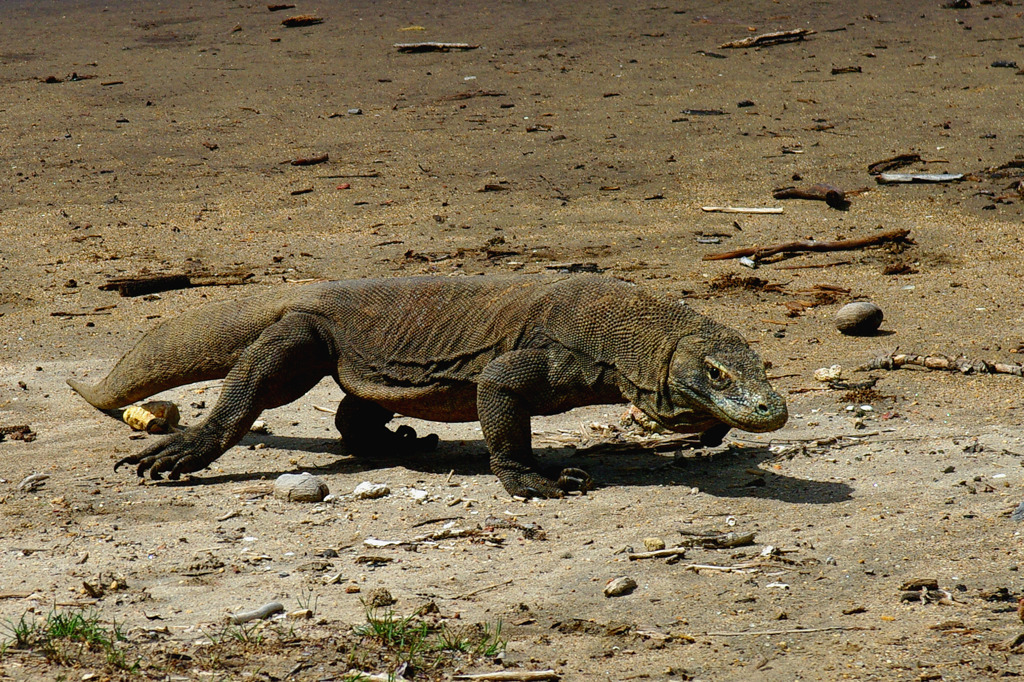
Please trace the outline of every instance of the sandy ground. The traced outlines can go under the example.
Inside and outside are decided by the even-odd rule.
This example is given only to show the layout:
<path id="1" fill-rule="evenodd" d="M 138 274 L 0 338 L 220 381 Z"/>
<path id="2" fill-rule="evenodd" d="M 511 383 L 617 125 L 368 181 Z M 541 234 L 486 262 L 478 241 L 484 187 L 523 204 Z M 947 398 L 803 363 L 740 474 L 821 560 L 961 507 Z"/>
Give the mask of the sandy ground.
<path id="1" fill-rule="evenodd" d="M 122 625 L 147 678 L 340 680 L 352 662 L 339 642 L 365 617 L 363 601 L 378 587 L 389 590 L 401 615 L 432 601 L 450 623 L 503 623 L 504 660 L 464 660 L 420 679 L 467 671 L 555 669 L 566 680 L 973 680 L 1023 675 L 1016 599 L 1022 592 L 1020 527 L 1008 515 L 1024 497 L 1019 377 L 906 370 L 853 373 L 852 368 L 892 350 L 1014 363 L 1024 340 L 1020 298 L 1024 92 L 1024 66 L 1024 9 L 1018 0 L 950 10 L 937 2 L 799 3 L 346 2 L 269 12 L 265 3 L 5 2 L 0 9 L 0 153 L 5 181 L 0 198 L 0 426 L 31 424 L 35 441 L 0 441 L 0 618 L 9 623 L 61 609 L 88 609 Z M 300 401 L 264 415 L 271 434 L 252 434 L 208 469 L 179 484 L 142 485 L 112 462 L 150 443 L 78 399 L 63 382 L 70 375 L 99 378 L 156 321 L 197 305 L 317 278 L 542 271 L 581 262 L 674 296 L 738 329 L 771 364 L 773 381 L 788 397 L 792 420 L 776 434 L 735 434 L 713 454 L 617 432 L 621 406 L 594 408 L 534 422 L 535 441 L 545 461 L 585 467 L 604 485 L 583 498 L 525 502 L 510 499 L 488 470 L 478 425 L 416 425 L 443 437 L 437 457 L 360 462 L 342 455 L 330 415 L 339 391 L 326 382 Z M 282 648 L 248 647 L 228 664 L 200 654 L 226 615 L 277 599 L 294 611 L 313 597 L 316 612 Z M 736 260 L 702 261 L 710 253 L 797 240 L 856 238 L 909 229 L 913 245 L 805 255 L 743 268 Z M 98 288 L 112 278 L 154 273 L 224 274 L 253 273 L 244 286 L 197 287 L 126 299 Z M 654 536 L 673 546 L 699 532 L 756 532 L 753 546 L 689 550 L 682 561 L 627 558 Z M 10 648 L 0 658 L 0 675 L 24 680 L 120 676 L 95 660 L 73 671 Z M 279 473 L 311 471 L 324 478 L 337 499 L 322 505 L 287 503 L 267 494 Z M 967 174 L 958 184 L 878 185 L 868 164 L 908 152 L 922 159 L 901 171 Z M 831 325 L 840 304 L 871 299 L 886 312 L 880 335 L 843 337 Z M 773 188 L 826 182 L 851 192 L 845 212 L 819 201 L 775 200 Z M 797 27 L 817 31 L 800 42 L 748 49 L 719 48 L 726 41 Z M 195 423 L 216 399 L 216 384 L 167 392 Z M 855 380 L 879 378 L 872 391 L 826 390 L 811 374 L 837 363 Z M 451 523 L 480 535 L 375 549 L 367 538 L 409 541 Z M 480 46 L 465 52 L 404 54 L 393 43 L 452 40 Z M 904 600 L 902 585 L 924 578 L 936 580 L 935 604 Z M 362 481 L 387 483 L 392 495 L 371 501 L 345 497 Z M 707 205 L 785 207 L 775 215 L 707 213 Z M 639 583 L 631 594 L 608 599 L 601 591 L 617 575 Z M 542 538 L 493 524 L 491 517 L 541 526 Z M 304 12 L 324 18 L 318 25 L 285 29 L 281 20 Z M 34 492 L 17 487 L 32 472 L 50 475 Z M 290 160 L 328 153 L 326 163 L 293 167 Z M 762 279 L 722 288 L 727 275 Z M 121 589 L 85 590 L 116 579 Z"/>

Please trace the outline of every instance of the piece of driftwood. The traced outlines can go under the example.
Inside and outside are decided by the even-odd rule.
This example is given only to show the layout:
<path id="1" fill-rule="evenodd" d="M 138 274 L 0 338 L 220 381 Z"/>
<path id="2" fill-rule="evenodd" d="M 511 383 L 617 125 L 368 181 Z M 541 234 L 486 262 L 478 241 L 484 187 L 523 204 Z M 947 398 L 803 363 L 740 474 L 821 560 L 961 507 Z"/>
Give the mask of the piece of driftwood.
<path id="1" fill-rule="evenodd" d="M 315 25 L 323 23 L 323 19 L 314 15 L 297 15 L 286 19 L 281 22 L 285 27 L 303 27 Z"/>
<path id="2" fill-rule="evenodd" d="M 400 52 L 407 53 L 432 52 L 449 52 L 455 50 L 463 51 L 477 49 L 480 45 L 476 44 L 449 42 L 417 42 L 415 43 L 401 43 L 392 45 Z"/>
<path id="3" fill-rule="evenodd" d="M 722 206 L 702 206 L 702 210 L 706 212 L 736 213 L 757 214 L 780 214 L 784 212 L 783 207 L 744 207 Z"/>
<path id="4" fill-rule="evenodd" d="M 681 546 L 667 548 L 643 552 L 631 553 L 627 555 L 629 560 L 632 561 L 641 559 L 683 556 L 688 548 Z"/>
<path id="5" fill-rule="evenodd" d="M 876 175 L 898 169 L 922 161 L 920 154 L 914 153 L 902 154 L 870 164 L 867 169 L 869 174 Z"/>
<path id="6" fill-rule="evenodd" d="M 850 203 L 846 196 L 846 192 L 832 185 L 820 183 L 801 187 L 790 186 L 779 188 L 773 191 L 773 199 L 799 199 L 824 201 L 831 207 L 841 210 L 846 210 Z"/>
<path id="7" fill-rule="evenodd" d="M 561 676 L 552 669 L 546 670 L 508 670 L 484 673 L 455 675 L 453 679 L 458 680 L 487 681 L 520 681 L 525 682 L 555 680 L 559 680 Z"/>
<path id="8" fill-rule="evenodd" d="M 870 630 L 876 628 L 861 626 L 825 626 L 827 627 L 807 628 L 799 628 L 776 630 L 744 631 L 732 631 L 710 632 L 703 633 L 707 636 L 730 637 L 733 636 L 767 636 L 788 635 L 808 633 L 815 633 L 835 631 L 849 631 Z"/>
<path id="9" fill-rule="evenodd" d="M 305 166 L 314 165 L 326 162 L 329 160 L 329 153 L 321 153 L 323 154 L 318 154 L 307 157 L 300 157 L 290 161 L 291 166 Z"/>
<path id="10" fill-rule="evenodd" d="M 704 255 L 703 260 L 720 260 L 750 257 L 756 260 L 781 253 L 828 252 L 860 249 L 887 243 L 913 243 L 908 237 L 910 231 L 906 229 L 897 229 L 866 237 L 826 242 L 821 242 L 814 240 L 809 240 L 790 242 L 767 247 L 749 247 L 721 253 Z"/>
<path id="11" fill-rule="evenodd" d="M 98 289 L 106 291 L 115 290 L 123 297 L 132 297 L 172 290 L 205 286 L 232 286 L 244 284 L 253 277 L 253 273 L 246 272 L 212 275 L 191 275 L 181 274 L 143 275 L 108 279 L 107 283 L 100 285 Z"/>
<path id="12" fill-rule="evenodd" d="M 797 29 L 774 32 L 763 34 L 721 44 L 719 48 L 736 48 L 761 47 L 803 40 L 806 36 L 814 34 L 814 30 L 803 28 Z"/>
<path id="13" fill-rule="evenodd" d="M 876 176 L 876 181 L 880 184 L 923 183 L 939 183 L 960 181 L 964 178 L 964 174 L 940 173 L 882 173 Z"/>
<path id="14" fill-rule="evenodd" d="M 964 374 L 1008 374 L 1024 378 L 1024 365 L 1018 364 L 991 362 L 983 360 L 970 360 L 964 356 L 950 357 L 942 355 L 927 356 L 910 353 L 894 353 L 877 357 L 857 369 L 857 371 L 884 370 L 895 370 L 905 366 L 914 366 L 932 370 L 947 371 L 955 371 Z"/>

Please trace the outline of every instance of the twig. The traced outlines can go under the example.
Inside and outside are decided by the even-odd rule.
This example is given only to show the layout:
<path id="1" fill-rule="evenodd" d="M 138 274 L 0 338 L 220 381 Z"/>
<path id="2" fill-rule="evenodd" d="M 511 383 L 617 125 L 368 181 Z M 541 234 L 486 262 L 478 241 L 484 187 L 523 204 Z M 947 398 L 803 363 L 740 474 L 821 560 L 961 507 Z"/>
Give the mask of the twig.
<path id="1" fill-rule="evenodd" d="M 702 206 L 702 210 L 706 212 L 737 213 L 760 214 L 780 214 L 784 212 L 783 207 L 743 207 L 721 206 Z"/>
<path id="2" fill-rule="evenodd" d="M 823 268 L 847 265 L 851 264 L 853 261 L 845 260 L 837 261 L 827 263 L 817 264 L 787 265 L 782 265 L 778 266 L 778 269 L 785 269 L 789 270 L 802 269 Z"/>
<path id="3" fill-rule="evenodd" d="M 795 634 L 834 631 L 852 631 L 874 629 L 869 627 L 861 626 L 828 626 L 816 628 L 798 628 L 778 630 L 748 631 L 735 631 L 705 632 L 703 636 L 765 636 Z"/>
<path id="4" fill-rule="evenodd" d="M 1024 365 L 1018 364 L 994 363 L 983 360 L 972 361 L 963 356 L 952 358 L 942 355 L 926 356 L 910 353 L 894 353 L 877 357 L 857 369 L 857 371 L 884 370 L 895 370 L 908 365 L 921 367 L 925 369 L 944 371 L 958 371 L 965 375 L 974 374 L 1007 374 L 1024 377 Z"/>
<path id="5" fill-rule="evenodd" d="M 242 612 L 229 616 L 229 622 L 236 625 L 259 619 L 265 619 L 276 613 L 284 611 L 285 607 L 279 602 L 270 602 L 259 608 L 251 611 Z"/>
<path id="6" fill-rule="evenodd" d="M 641 559 L 679 556 L 684 554 L 687 548 L 683 546 L 677 546 L 675 547 L 645 552 L 631 553 L 627 555 L 630 561 Z"/>
<path id="7" fill-rule="evenodd" d="M 448 517 L 443 517 L 433 518 L 421 521 L 414 524 L 410 527 L 415 528 L 436 523 L 457 520 L 459 520 L 463 517 L 459 516 L 452 516 Z"/>
<path id="8" fill-rule="evenodd" d="M 893 170 L 922 161 L 922 157 L 916 153 L 908 153 L 899 155 L 870 164 L 867 169 L 869 174 L 876 175 Z"/>
<path id="9" fill-rule="evenodd" d="M 337 410 L 335 410 L 317 405 L 314 404 L 313 407 L 315 410 L 323 412 L 330 414 L 335 414 Z"/>
<path id="10" fill-rule="evenodd" d="M 960 181 L 964 178 L 964 174 L 938 173 L 933 174 L 925 173 L 883 173 L 876 176 L 876 182 L 880 184 L 909 183 L 939 183 Z"/>
<path id="11" fill-rule="evenodd" d="M 906 229 L 898 229 L 866 237 L 826 242 L 819 242 L 815 240 L 795 241 L 767 247 L 749 247 L 721 253 L 704 255 L 703 260 L 708 261 L 751 257 L 755 259 L 762 259 L 769 256 L 782 253 L 826 252 L 850 250 L 854 250 L 886 243 L 913 243 L 908 237 L 910 231 Z"/>
<path id="12" fill-rule="evenodd" d="M 465 599 L 496 588 L 512 584 L 513 579 L 510 579 L 503 582 L 493 584 L 455 597 L 455 599 Z"/>
<path id="13" fill-rule="evenodd" d="M 459 680 L 490 681 L 524 681 L 559 680 L 560 676 L 552 669 L 537 671 L 525 671 L 511 670 L 474 674 L 465 674 L 455 675 L 452 679 Z"/>
<path id="14" fill-rule="evenodd" d="M 322 153 L 307 157 L 302 157 L 296 158 L 290 161 L 291 166 L 306 166 L 315 165 L 329 161 L 329 153 Z"/>
<path id="15" fill-rule="evenodd" d="M 800 199 L 824 201 L 831 207 L 841 210 L 847 209 L 850 203 L 844 190 L 828 184 L 814 184 L 809 186 L 799 187 L 791 186 L 779 188 L 773 191 L 773 199 Z"/>
<path id="16" fill-rule="evenodd" d="M 812 29 L 801 28 L 799 29 L 782 31 L 763 34 L 725 43 L 719 46 L 721 49 L 730 48 L 739 48 L 768 46 L 783 43 L 803 40 L 805 36 L 816 33 Z"/>
<path id="17" fill-rule="evenodd" d="M 392 45 L 400 52 L 406 53 L 429 52 L 448 52 L 454 50 L 459 50 L 464 51 L 480 48 L 479 44 L 436 42 L 418 42 L 416 43 L 404 43 Z"/>
<path id="18" fill-rule="evenodd" d="M 214 286 L 218 285 L 229 286 L 245 284 L 249 279 L 253 278 L 253 273 L 247 272 L 240 272 L 211 275 L 196 275 L 192 276 L 184 274 L 142 275 L 107 279 L 107 283 L 99 286 L 100 291 L 117 290 L 121 297 L 131 297 L 171 290 L 203 286 Z"/>

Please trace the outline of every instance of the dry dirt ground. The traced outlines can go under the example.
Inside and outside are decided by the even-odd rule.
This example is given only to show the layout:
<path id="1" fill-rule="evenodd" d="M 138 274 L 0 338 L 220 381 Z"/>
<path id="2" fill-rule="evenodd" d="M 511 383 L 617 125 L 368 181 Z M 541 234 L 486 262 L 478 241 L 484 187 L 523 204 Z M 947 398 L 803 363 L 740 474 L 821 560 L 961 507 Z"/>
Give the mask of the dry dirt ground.
<path id="1" fill-rule="evenodd" d="M 1021 377 L 907 369 L 854 373 L 852 367 L 894 350 L 1014 363 L 1024 335 L 1021 297 L 1024 7 L 1016 0 L 956 9 L 928 2 L 375 2 L 320 3 L 272 13 L 264 3 L 6 1 L 0 7 L 0 234 L 0 427 L 29 423 L 36 439 L 0 441 L 0 615 L 8 643 L 16 624 L 59 613 L 89 613 L 123 630 L 128 674 L 88 651 L 62 665 L 9 642 L 0 657 L 0 675 L 13 679 L 342 679 L 348 669 L 389 673 L 370 639 L 353 634 L 375 589 L 387 588 L 401 617 L 433 602 L 433 622 L 503 627 L 504 656 L 462 655 L 432 671 L 421 661 L 403 674 L 421 679 L 465 672 L 554 670 L 565 680 L 973 680 L 1024 675 L 1016 597 L 1023 594 L 1021 528 L 1008 514 L 1024 497 Z M 190 307 L 317 278 L 533 272 L 577 262 L 678 297 L 740 331 L 771 365 L 773 381 L 789 398 L 791 422 L 772 435 L 735 434 L 712 454 L 616 431 L 622 406 L 589 409 L 535 422 L 536 443 L 545 461 L 585 467 L 604 485 L 584 497 L 528 502 L 510 499 L 490 473 L 477 425 L 417 425 L 443 437 L 436 457 L 358 462 L 343 455 L 328 413 L 340 396 L 328 382 L 290 406 L 264 414 L 270 434 L 252 434 L 208 469 L 183 482 L 144 485 L 112 463 L 152 442 L 93 409 L 64 385 L 69 375 L 97 378 L 152 325 Z M 702 261 L 711 252 L 798 240 L 855 238 L 908 229 L 912 245 L 778 258 L 751 272 L 734 260 Z M 245 285 L 196 287 L 126 298 L 99 289 L 108 279 L 152 273 L 224 274 L 253 273 Z M 627 558 L 654 536 L 673 546 L 701 532 L 755 532 L 753 546 L 689 550 L 680 561 Z M 902 171 L 966 173 L 959 184 L 879 185 L 868 164 L 907 152 L 922 158 Z M 321 474 L 337 498 L 320 505 L 288 503 L 268 495 L 274 477 L 299 470 Z M 870 298 L 886 311 L 881 334 L 841 337 L 831 323 L 840 304 Z M 224 616 L 274 600 L 291 610 L 314 606 L 313 619 L 230 631 Z M 822 182 L 852 191 L 846 212 L 817 201 L 775 200 L 773 188 Z M 200 419 L 218 395 L 214 384 L 171 391 L 189 423 Z M 816 31 L 803 41 L 758 48 L 720 48 L 726 41 L 798 27 Z M 841 363 L 853 381 L 879 378 L 871 391 L 828 390 L 812 371 Z M 418 41 L 467 41 L 474 50 L 405 54 L 392 45 Z M 345 497 L 362 481 L 387 483 L 392 493 L 374 501 Z M 771 215 L 708 213 L 707 205 L 785 207 Z M 901 588 L 916 579 L 934 579 L 941 590 L 912 601 Z M 618 575 L 636 580 L 634 592 L 609 599 L 601 590 Z M 449 524 L 476 534 L 411 544 Z M 286 29 L 281 20 L 302 13 L 323 17 L 321 24 Z M 543 534 L 495 525 L 491 517 L 539 526 Z M 33 472 L 50 476 L 34 491 L 17 488 Z M 289 160 L 327 153 L 326 163 L 294 167 Z M 406 541 L 399 546 L 369 547 L 367 538 Z"/>

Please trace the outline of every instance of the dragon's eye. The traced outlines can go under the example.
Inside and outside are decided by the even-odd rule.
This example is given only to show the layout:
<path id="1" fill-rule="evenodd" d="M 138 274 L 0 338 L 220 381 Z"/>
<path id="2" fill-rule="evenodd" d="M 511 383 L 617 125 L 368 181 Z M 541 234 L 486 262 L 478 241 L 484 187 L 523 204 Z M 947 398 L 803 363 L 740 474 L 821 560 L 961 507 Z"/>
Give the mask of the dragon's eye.
<path id="1" fill-rule="evenodd" d="M 705 369 L 706 375 L 711 385 L 717 389 L 723 389 L 731 383 L 732 378 L 728 371 L 727 371 L 714 362 L 706 359 L 705 364 Z"/>

